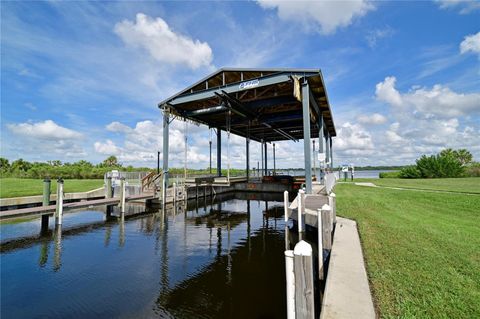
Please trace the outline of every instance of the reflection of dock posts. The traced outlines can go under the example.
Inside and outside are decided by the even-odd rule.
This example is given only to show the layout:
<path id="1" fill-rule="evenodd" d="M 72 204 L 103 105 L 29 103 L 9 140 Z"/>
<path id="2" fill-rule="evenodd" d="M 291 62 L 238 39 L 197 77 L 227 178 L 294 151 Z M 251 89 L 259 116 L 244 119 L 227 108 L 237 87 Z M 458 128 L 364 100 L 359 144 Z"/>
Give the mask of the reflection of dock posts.
<path id="1" fill-rule="evenodd" d="M 121 210 L 122 215 L 125 211 L 126 194 L 126 190 L 125 179 L 126 178 L 122 177 L 120 182 L 121 186 L 120 195 L 120 201 L 119 205 L 121 209 Z"/>
<path id="2" fill-rule="evenodd" d="M 286 280 L 287 317 L 287 319 L 295 319 L 295 284 L 294 261 L 294 254 L 293 250 L 286 250 L 285 253 Z"/>
<path id="3" fill-rule="evenodd" d="M 250 260 L 251 252 L 251 213 L 250 204 L 250 200 L 247 200 L 247 232 L 248 250 L 248 260 Z"/>
<path id="4" fill-rule="evenodd" d="M 43 182 L 44 182 L 43 193 L 43 198 L 42 205 L 45 206 L 49 206 L 50 202 L 51 186 L 51 181 L 49 178 L 45 178 Z M 49 216 L 48 214 L 44 214 L 41 218 L 41 234 L 45 233 L 48 229 L 49 225 Z"/>
<path id="5" fill-rule="evenodd" d="M 123 247 L 125 243 L 125 214 L 123 213 L 120 214 L 119 225 L 119 247 Z"/>
<path id="6" fill-rule="evenodd" d="M 222 246 L 222 240 L 221 227 L 218 227 L 217 230 L 217 257 L 219 257 L 221 256 Z"/>
<path id="7" fill-rule="evenodd" d="M 105 247 L 109 246 L 110 241 L 111 237 L 111 233 L 112 229 L 111 225 L 107 224 L 105 227 L 105 232 L 104 245 Z M 108 206 L 107 207 L 108 209 Z"/>
<path id="8" fill-rule="evenodd" d="M 44 267 L 48 260 L 49 246 L 49 240 L 43 240 L 41 244 L 40 256 L 39 261 L 39 265 L 40 267 Z"/>
<path id="9" fill-rule="evenodd" d="M 56 206 L 55 219 L 55 223 L 56 225 L 60 225 L 62 224 L 63 214 L 63 189 L 64 183 L 63 179 L 59 178 L 57 181 L 57 195 Z"/>
<path id="10" fill-rule="evenodd" d="M 322 280 L 324 279 L 323 258 L 323 238 L 322 213 L 322 209 L 318 209 L 317 212 L 317 222 L 318 242 L 318 269 L 319 279 Z"/>
<path id="11" fill-rule="evenodd" d="M 54 238 L 54 263 L 53 268 L 54 266 L 54 271 L 58 271 L 61 267 L 61 260 L 62 240 L 62 228 L 61 224 L 59 224 L 55 227 Z"/>
<path id="12" fill-rule="evenodd" d="M 297 319 L 307 319 L 314 318 L 315 315 L 314 304 L 313 268 L 312 246 L 305 241 L 301 240 L 295 247 L 293 252 L 294 256 L 294 266 L 295 288 L 295 314 Z"/>
<path id="13" fill-rule="evenodd" d="M 227 261 L 227 283 L 231 283 L 232 277 L 231 272 L 232 274 L 232 266 L 231 247 L 230 232 L 231 228 L 230 226 L 230 222 L 228 222 L 227 225 L 228 236 L 227 239 L 228 246 Z"/>
<path id="14" fill-rule="evenodd" d="M 332 242 L 331 221 L 331 207 L 326 204 L 322 206 L 321 210 L 322 216 L 321 215 L 322 223 L 322 232 L 323 248 L 329 251 L 331 250 L 332 246 Z"/>

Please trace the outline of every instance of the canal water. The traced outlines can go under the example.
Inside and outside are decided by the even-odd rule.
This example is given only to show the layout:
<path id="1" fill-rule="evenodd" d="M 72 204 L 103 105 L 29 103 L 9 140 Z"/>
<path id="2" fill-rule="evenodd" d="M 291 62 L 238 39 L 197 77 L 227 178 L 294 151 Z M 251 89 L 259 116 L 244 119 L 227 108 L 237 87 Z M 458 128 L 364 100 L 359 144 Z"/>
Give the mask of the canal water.
<path id="1" fill-rule="evenodd" d="M 128 213 L 143 211 L 145 207 L 129 205 L 126 217 L 106 219 L 105 207 L 65 214 L 61 232 L 55 229 L 50 217 L 50 231 L 40 234 L 40 219 L 0 225 L 1 243 L 1 318 L 284 318 L 286 314 L 284 253 L 285 245 L 282 195 L 262 195 L 234 193 L 187 203 L 186 207 L 177 207 L 177 212 L 152 209 L 140 215 L 128 217 Z"/>

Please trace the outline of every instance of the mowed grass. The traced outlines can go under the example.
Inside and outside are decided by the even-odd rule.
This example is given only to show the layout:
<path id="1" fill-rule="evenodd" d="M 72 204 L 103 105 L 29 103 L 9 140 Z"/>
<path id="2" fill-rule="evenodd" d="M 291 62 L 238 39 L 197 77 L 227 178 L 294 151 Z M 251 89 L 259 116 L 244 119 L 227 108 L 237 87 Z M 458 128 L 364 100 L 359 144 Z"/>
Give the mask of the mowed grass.
<path id="1" fill-rule="evenodd" d="M 357 220 L 368 272 L 377 309 L 382 318 L 480 318 L 480 195 L 472 195 L 445 193 L 435 193 L 364 187 L 351 184 L 340 184 L 336 186 L 337 200 L 337 215 Z M 445 184 L 433 179 L 431 185 L 420 179 L 421 186 L 436 188 L 440 185 L 451 185 L 447 190 L 464 189 L 464 180 L 444 180 Z"/>
<path id="2" fill-rule="evenodd" d="M 406 188 L 430 190 L 445 191 L 458 192 L 475 193 L 480 194 L 480 178 L 473 177 L 469 178 L 452 178 L 430 179 L 407 179 L 393 178 L 371 179 L 359 179 L 355 181 L 371 182 L 379 186 L 397 187 Z"/>
<path id="3" fill-rule="evenodd" d="M 0 178 L 0 198 L 6 198 L 38 195 L 42 195 L 43 191 L 43 179 L 30 179 L 8 178 Z M 95 189 L 103 186 L 104 182 L 100 179 L 90 179 L 92 180 L 85 179 L 79 180 L 73 179 L 64 180 L 64 192 L 83 192 Z M 51 193 L 55 194 L 57 185 L 56 180 L 51 180 Z"/>

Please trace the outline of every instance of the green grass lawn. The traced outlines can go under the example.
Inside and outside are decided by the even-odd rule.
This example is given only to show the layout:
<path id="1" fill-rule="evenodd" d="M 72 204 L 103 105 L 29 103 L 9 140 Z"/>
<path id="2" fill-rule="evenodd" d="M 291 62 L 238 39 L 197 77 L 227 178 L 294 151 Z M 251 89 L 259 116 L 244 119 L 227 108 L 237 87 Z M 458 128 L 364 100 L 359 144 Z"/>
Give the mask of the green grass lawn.
<path id="1" fill-rule="evenodd" d="M 43 180 L 39 179 L 30 179 L 8 178 L 0 178 L 0 198 L 7 198 L 24 196 L 41 195 L 43 191 Z M 70 179 L 64 181 L 64 192 L 82 192 L 92 190 L 103 186 L 103 180 L 97 179 L 90 180 L 86 179 L 80 180 Z M 51 193 L 56 194 L 56 180 L 52 180 Z"/>
<path id="2" fill-rule="evenodd" d="M 367 269 L 377 308 L 382 318 L 480 318 L 480 195 L 418 192 L 356 186 L 352 184 L 340 184 L 336 186 L 337 200 L 337 215 L 357 220 L 366 261 Z M 409 180 L 407 186 L 432 189 L 472 191 L 466 185 L 479 185 L 480 179 L 441 179 L 436 180 Z"/>
<path id="3" fill-rule="evenodd" d="M 356 179 L 355 182 L 371 182 L 379 186 L 410 188 L 430 190 L 436 190 L 460 192 L 476 193 L 480 194 L 480 178 L 471 177 L 473 178 L 452 178 L 430 179 L 407 179 L 393 178 L 371 179 Z"/>

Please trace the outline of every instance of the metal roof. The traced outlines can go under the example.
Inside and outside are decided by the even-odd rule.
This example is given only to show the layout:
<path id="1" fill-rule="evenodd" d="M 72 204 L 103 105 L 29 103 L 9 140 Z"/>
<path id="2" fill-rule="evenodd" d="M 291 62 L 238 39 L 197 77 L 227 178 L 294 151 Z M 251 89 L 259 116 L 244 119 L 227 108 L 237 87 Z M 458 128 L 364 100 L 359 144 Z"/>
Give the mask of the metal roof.
<path id="1" fill-rule="evenodd" d="M 303 138 L 302 102 L 297 99 L 294 94 L 294 77 L 302 81 L 308 81 L 311 93 L 310 100 L 311 137 L 318 137 L 318 118 L 322 113 L 325 124 L 325 131 L 329 132 L 331 136 L 336 136 L 334 123 L 322 75 L 320 69 L 284 69 L 280 68 L 268 69 L 222 68 L 158 104 L 159 108 L 168 108 L 173 115 L 227 131 L 228 122 L 230 122 L 230 131 L 234 134 L 260 141 L 299 140 Z"/>

